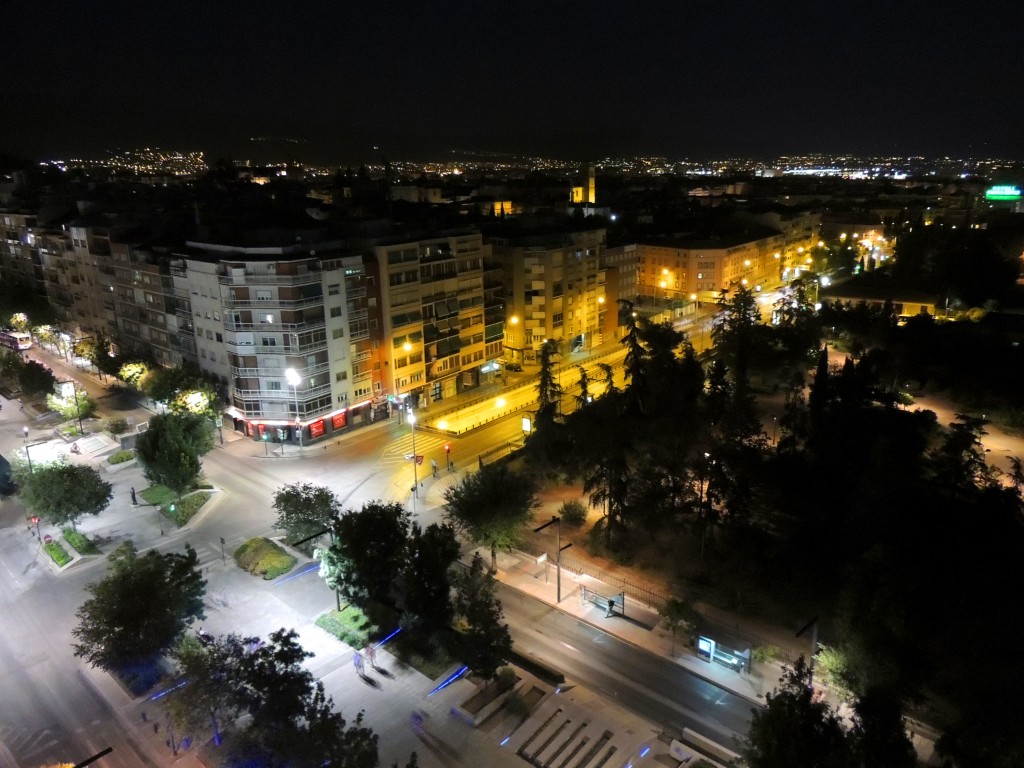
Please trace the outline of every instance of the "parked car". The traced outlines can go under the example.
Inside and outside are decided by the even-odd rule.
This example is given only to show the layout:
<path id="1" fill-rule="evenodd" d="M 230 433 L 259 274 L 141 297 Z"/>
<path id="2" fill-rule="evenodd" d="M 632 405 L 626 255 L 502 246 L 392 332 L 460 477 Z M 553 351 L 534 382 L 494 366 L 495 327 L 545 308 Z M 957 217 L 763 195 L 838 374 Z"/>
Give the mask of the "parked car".
<path id="1" fill-rule="evenodd" d="M 505 370 L 512 372 L 520 372 L 523 370 L 521 365 L 519 363 L 511 362 L 505 364 Z"/>

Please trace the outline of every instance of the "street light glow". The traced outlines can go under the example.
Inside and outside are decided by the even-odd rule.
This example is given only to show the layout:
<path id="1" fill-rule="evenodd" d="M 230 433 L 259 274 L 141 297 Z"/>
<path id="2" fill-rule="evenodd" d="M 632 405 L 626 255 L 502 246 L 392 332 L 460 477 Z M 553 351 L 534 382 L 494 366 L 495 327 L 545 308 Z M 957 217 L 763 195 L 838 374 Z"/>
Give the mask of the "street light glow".
<path id="1" fill-rule="evenodd" d="M 298 385 L 301 379 L 297 371 L 293 368 L 288 368 L 285 372 L 285 376 L 287 381 L 289 385 L 294 387 Z"/>

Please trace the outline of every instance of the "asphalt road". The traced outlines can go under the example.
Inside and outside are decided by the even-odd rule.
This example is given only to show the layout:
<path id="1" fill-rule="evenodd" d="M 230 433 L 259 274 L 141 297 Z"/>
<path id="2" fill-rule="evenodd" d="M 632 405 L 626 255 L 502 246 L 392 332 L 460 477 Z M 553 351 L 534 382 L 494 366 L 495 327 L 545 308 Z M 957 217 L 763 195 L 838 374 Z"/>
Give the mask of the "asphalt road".
<path id="1" fill-rule="evenodd" d="M 679 735 L 684 727 L 689 727 L 728 747 L 748 732 L 754 703 L 716 686 L 663 658 L 628 644 L 513 588 L 499 585 L 499 595 L 517 652 L 540 660 L 565 674 L 567 680 L 599 692 L 672 735 Z"/>

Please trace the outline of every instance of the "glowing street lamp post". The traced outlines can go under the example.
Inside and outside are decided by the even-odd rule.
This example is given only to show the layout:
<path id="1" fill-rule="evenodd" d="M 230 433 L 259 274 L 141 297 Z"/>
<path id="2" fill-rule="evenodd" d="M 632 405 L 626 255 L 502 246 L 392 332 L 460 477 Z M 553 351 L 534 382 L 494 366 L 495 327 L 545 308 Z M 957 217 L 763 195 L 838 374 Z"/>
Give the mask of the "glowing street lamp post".
<path id="1" fill-rule="evenodd" d="M 297 394 L 297 387 L 301 379 L 297 371 L 293 368 L 289 368 L 284 372 L 288 383 L 293 389 L 295 405 L 296 419 L 296 427 L 298 432 L 300 456 L 301 457 L 303 450 L 303 432 L 299 409 L 299 402 Z"/>
<path id="2" fill-rule="evenodd" d="M 407 420 L 411 427 L 412 447 L 412 456 L 414 480 L 413 487 L 413 493 L 418 499 L 418 481 L 417 462 L 418 458 L 416 453 L 415 440 L 415 430 L 416 418 L 414 414 L 411 410 L 407 414 Z"/>
<path id="3" fill-rule="evenodd" d="M 84 435 L 84 431 L 78 397 L 77 396 L 77 387 L 73 381 L 60 382 L 60 387 L 61 397 L 66 400 L 73 396 L 76 407 L 76 412 L 81 434 Z"/>

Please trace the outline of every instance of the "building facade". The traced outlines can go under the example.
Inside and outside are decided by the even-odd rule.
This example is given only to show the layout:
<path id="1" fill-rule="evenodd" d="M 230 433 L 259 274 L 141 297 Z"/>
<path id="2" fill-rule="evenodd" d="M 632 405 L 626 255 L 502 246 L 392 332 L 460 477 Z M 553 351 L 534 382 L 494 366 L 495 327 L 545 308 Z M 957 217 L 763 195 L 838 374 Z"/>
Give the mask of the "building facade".
<path id="1" fill-rule="evenodd" d="M 549 339 L 557 340 L 563 352 L 598 346 L 604 341 L 607 304 L 605 266 L 606 233 L 603 228 L 581 231 L 491 238 L 495 259 L 502 264 L 506 309 L 505 355 L 509 360 L 528 363 L 536 360 L 539 349 Z"/>

